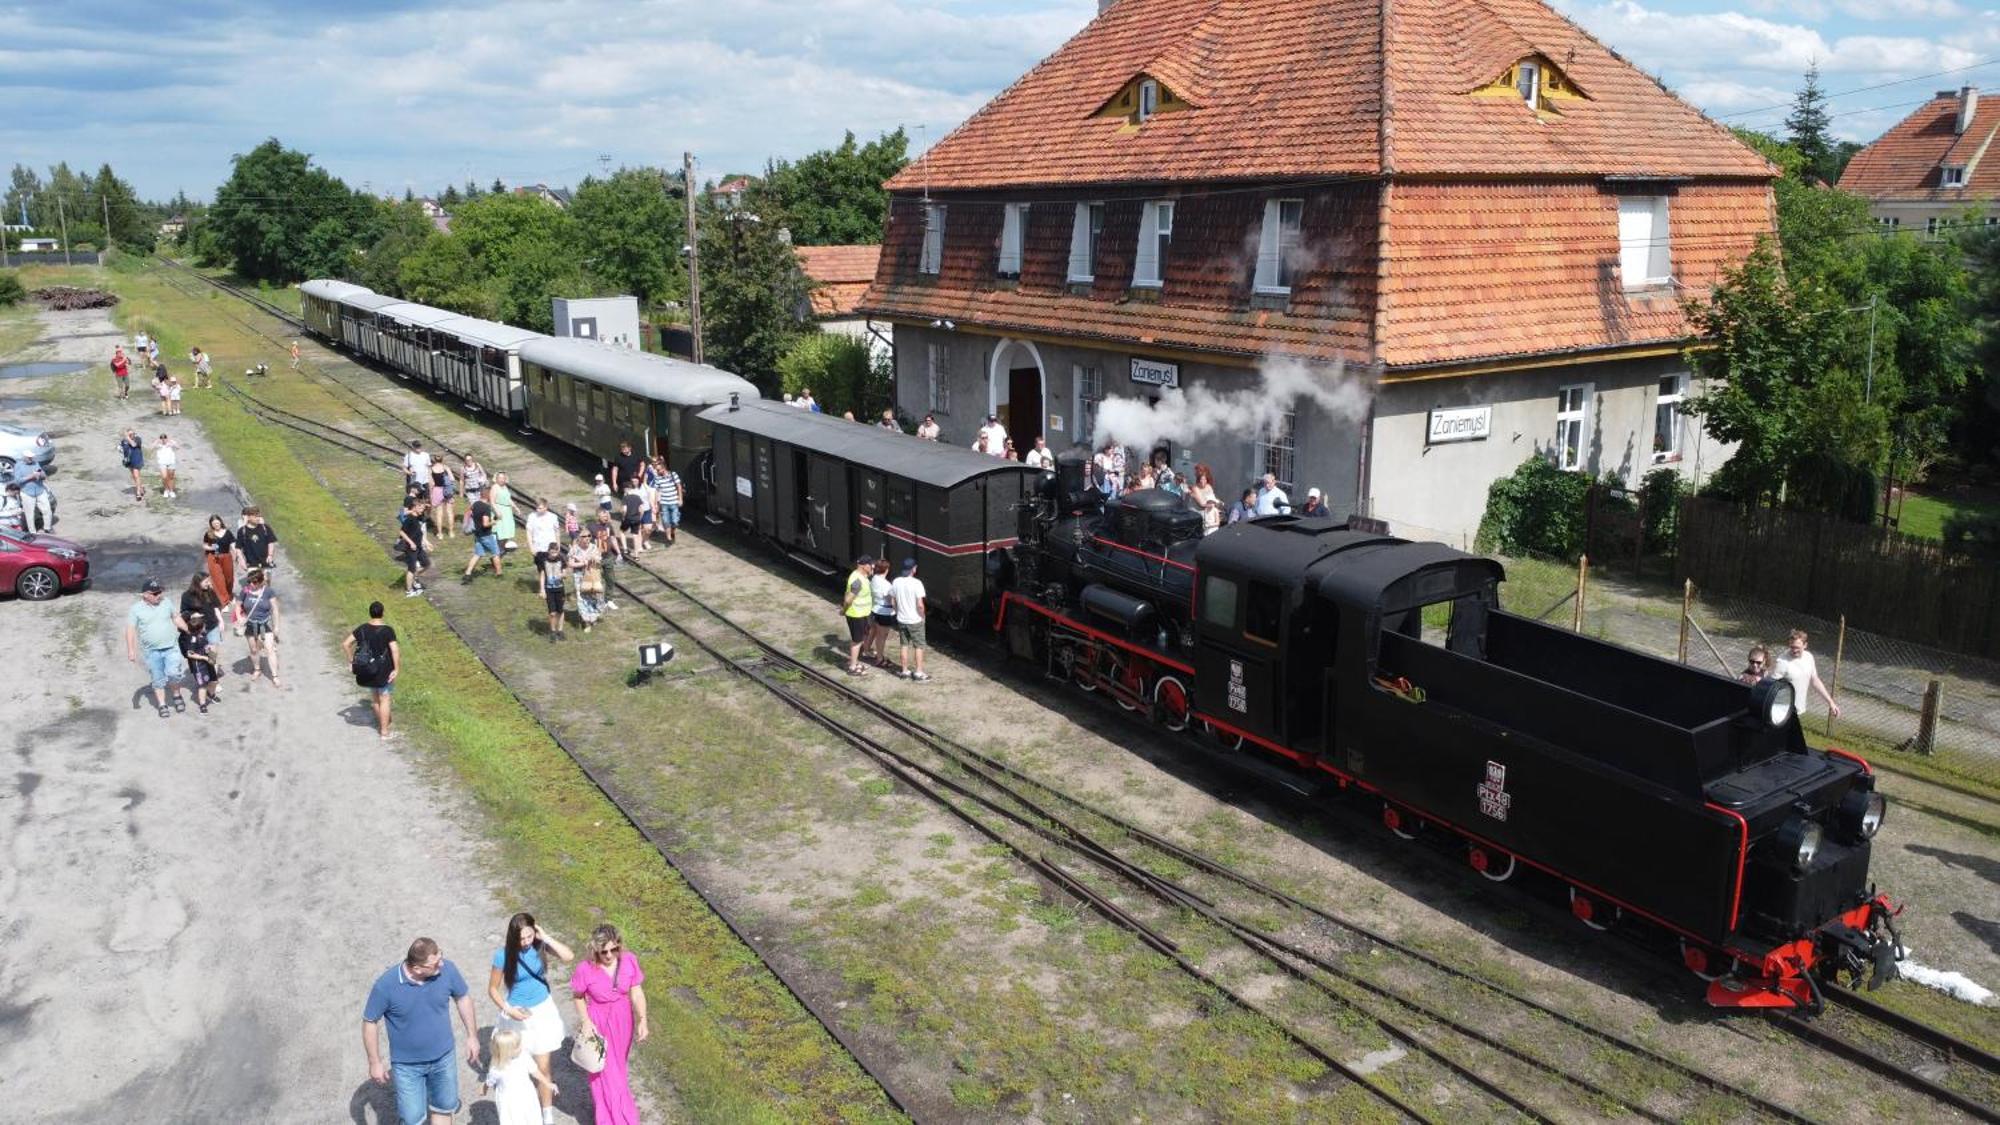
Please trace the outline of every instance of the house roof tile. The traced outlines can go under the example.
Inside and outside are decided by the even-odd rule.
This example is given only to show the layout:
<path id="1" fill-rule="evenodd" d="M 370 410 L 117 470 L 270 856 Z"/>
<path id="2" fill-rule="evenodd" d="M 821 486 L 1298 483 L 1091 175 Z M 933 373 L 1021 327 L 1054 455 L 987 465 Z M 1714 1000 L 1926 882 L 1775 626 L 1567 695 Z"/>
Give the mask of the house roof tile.
<path id="1" fill-rule="evenodd" d="M 803 271 L 814 284 L 810 297 L 813 316 L 820 320 L 854 315 L 870 283 L 874 280 L 881 255 L 881 245 L 800 246 L 795 248 Z"/>
<path id="2" fill-rule="evenodd" d="M 1961 91 L 1943 91 L 1902 120 L 1852 158 L 1840 176 L 1839 187 L 1873 198 L 1939 202 L 1972 201 L 2000 197 L 2000 160 L 1989 150 L 1996 133 L 2000 129 L 2000 97 L 1982 98 L 1976 103 L 1974 118 L 1963 135 L 1955 131 L 1961 100 Z M 1964 187 L 1941 188 L 1940 167 L 1949 159 L 1952 163 L 1972 165 Z"/>

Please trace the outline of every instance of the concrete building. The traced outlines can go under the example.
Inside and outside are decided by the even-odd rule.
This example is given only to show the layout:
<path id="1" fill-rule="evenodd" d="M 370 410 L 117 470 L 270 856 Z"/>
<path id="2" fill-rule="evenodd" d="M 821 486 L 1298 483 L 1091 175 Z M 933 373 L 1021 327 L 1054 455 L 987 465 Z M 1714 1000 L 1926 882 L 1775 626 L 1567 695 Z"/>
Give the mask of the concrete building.
<path id="1" fill-rule="evenodd" d="M 880 267 L 859 311 L 894 326 L 898 405 L 907 415 L 937 414 L 947 440 L 968 444 L 988 413 L 998 414 L 1022 449 L 1040 434 L 1058 448 L 1118 436 L 1127 446 L 1167 445 L 1176 465 L 1206 461 L 1227 493 L 1269 470 L 1298 498 L 1316 485 L 1336 512 L 1374 515 L 1402 534 L 1464 542 L 1478 526 L 1488 484 L 1532 456 L 1633 482 L 1656 464 L 1706 473 L 1722 455 L 1676 407 L 1690 392 L 1681 297 L 1704 290 L 1772 228 L 1772 165 L 1538 0 L 1276 0 L 1249 8 L 1195 0 L 1121 0 L 896 177 Z"/>
<path id="2" fill-rule="evenodd" d="M 1868 197 L 1870 215 L 1882 226 L 1934 238 L 1962 223 L 2000 224 L 2000 217 L 1988 213 L 1996 196 L 2000 196 L 2000 153 L 1989 152 L 2000 127 L 2000 106 L 1992 97 L 1982 102 L 1977 86 L 1940 92 L 1853 157 L 1841 174 L 1840 188 Z"/>
<path id="3" fill-rule="evenodd" d="M 553 336 L 596 340 L 642 351 L 642 340 L 637 298 L 629 295 L 593 298 L 553 298 Z"/>

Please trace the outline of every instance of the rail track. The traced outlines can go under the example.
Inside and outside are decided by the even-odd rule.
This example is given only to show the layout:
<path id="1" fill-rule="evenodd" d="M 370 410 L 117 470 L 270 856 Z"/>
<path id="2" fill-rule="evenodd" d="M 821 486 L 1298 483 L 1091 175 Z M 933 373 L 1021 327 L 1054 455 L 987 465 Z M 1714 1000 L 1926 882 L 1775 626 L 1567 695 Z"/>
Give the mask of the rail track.
<path id="1" fill-rule="evenodd" d="M 716 664 L 741 675 L 1011 853 L 1053 887 L 1145 943 L 1231 1004 L 1261 1016 L 1323 1065 L 1365 1089 L 1393 1111 L 1416 1120 L 1438 1119 L 1398 1088 L 1347 1062 L 1321 1041 L 1340 1014 L 1355 1018 L 1505 1116 L 1551 1121 L 1547 1082 L 1568 1091 L 1578 1111 L 1669 1121 L 1684 1105 L 1656 1108 L 1585 1072 L 1563 1043 L 1583 1042 L 1758 1116 L 1796 1122 L 1808 1117 L 1281 891 L 1099 809 L 924 726 L 762 639 L 643 562 L 629 559 L 613 584 L 621 595 L 648 609 Z M 1811 1041 L 1976 1120 L 1998 1120 L 1988 1083 L 2000 1075 L 1990 1054 L 1835 989 L 1830 998 L 1918 1042 L 1931 1057 L 1898 1064 L 1882 1050 L 1803 1021 L 1786 1020 Z M 1322 999 L 1334 1016 L 1286 1020 L 1231 988 L 1200 941 L 1176 940 L 1168 929 L 1193 923 L 1225 934 L 1262 965 Z M 239 403 L 259 417 L 393 467 L 401 449 L 276 407 L 230 385 Z M 1505 1007 L 1521 1036 L 1502 1037 L 1426 999 L 1441 981 Z M 371 424 L 401 441 L 419 440 L 452 454 L 457 450 L 340 379 L 319 372 Z M 1396 958 L 1400 969 L 1386 977 L 1350 967 L 1355 956 Z M 573 748 L 563 747 L 631 821 L 641 823 Z M 297 324 L 281 310 L 205 276 L 205 282 Z M 1471 1056 L 1485 1072 L 1452 1056 L 1448 1047 Z M 1520 1089 L 1524 1076 L 1545 1083 L 1532 1093 Z M 1955 1071 L 1943 1080 L 1932 1077 L 1940 1061 Z M 744 934 L 714 902 L 709 903 L 741 938 Z M 1289 916 L 1279 925 L 1267 916 L 1274 906 Z M 1247 898 L 1264 904 L 1253 917 Z"/>

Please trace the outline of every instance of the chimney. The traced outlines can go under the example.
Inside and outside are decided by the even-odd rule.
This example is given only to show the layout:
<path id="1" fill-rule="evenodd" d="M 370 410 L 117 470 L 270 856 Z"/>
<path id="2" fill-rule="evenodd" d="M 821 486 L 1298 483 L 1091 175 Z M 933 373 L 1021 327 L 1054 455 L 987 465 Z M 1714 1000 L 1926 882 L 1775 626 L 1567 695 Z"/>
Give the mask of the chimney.
<path id="1" fill-rule="evenodd" d="M 1955 133 L 1962 135 L 1969 129 L 1976 112 L 1978 101 L 1978 87 L 1968 84 L 1959 91 L 1960 104 L 1955 125 Z"/>
<path id="2" fill-rule="evenodd" d="M 1098 12 L 1101 15 L 1117 2 L 1117 0 L 1098 0 L 1097 6 Z"/>

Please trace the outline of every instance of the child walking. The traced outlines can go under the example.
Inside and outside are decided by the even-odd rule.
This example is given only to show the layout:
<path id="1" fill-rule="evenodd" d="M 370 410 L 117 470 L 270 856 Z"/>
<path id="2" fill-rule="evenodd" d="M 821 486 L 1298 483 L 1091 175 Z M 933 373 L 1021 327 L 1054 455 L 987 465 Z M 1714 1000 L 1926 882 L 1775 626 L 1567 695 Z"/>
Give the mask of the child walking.
<path id="1" fill-rule="evenodd" d="M 166 433 L 161 433 L 155 447 L 156 465 L 161 476 L 163 497 L 171 499 L 176 497 L 177 448 L 172 438 Z"/>
<path id="2" fill-rule="evenodd" d="M 217 685 L 221 672 L 211 644 L 209 632 L 220 621 L 211 621 L 202 611 L 191 611 L 184 617 L 189 631 L 179 636 L 179 648 L 189 668 L 194 685 L 193 695 L 199 712 L 206 714 L 210 704 L 216 702 L 218 690 Z"/>
<path id="3" fill-rule="evenodd" d="M 481 1095 L 492 1096 L 500 1125 L 541 1125 L 546 1120 L 535 1091 L 535 1084 L 545 1084 L 551 1098 L 559 1092 L 559 1087 L 540 1073 L 521 1049 L 521 1036 L 518 1030 L 502 1029 L 492 1032 L 490 1064 L 482 1085 Z"/>
<path id="4" fill-rule="evenodd" d="M 567 580 L 564 553 L 559 545 L 550 545 L 542 560 L 543 584 L 549 617 L 550 641 L 558 640 L 563 635 L 566 584 Z"/>

